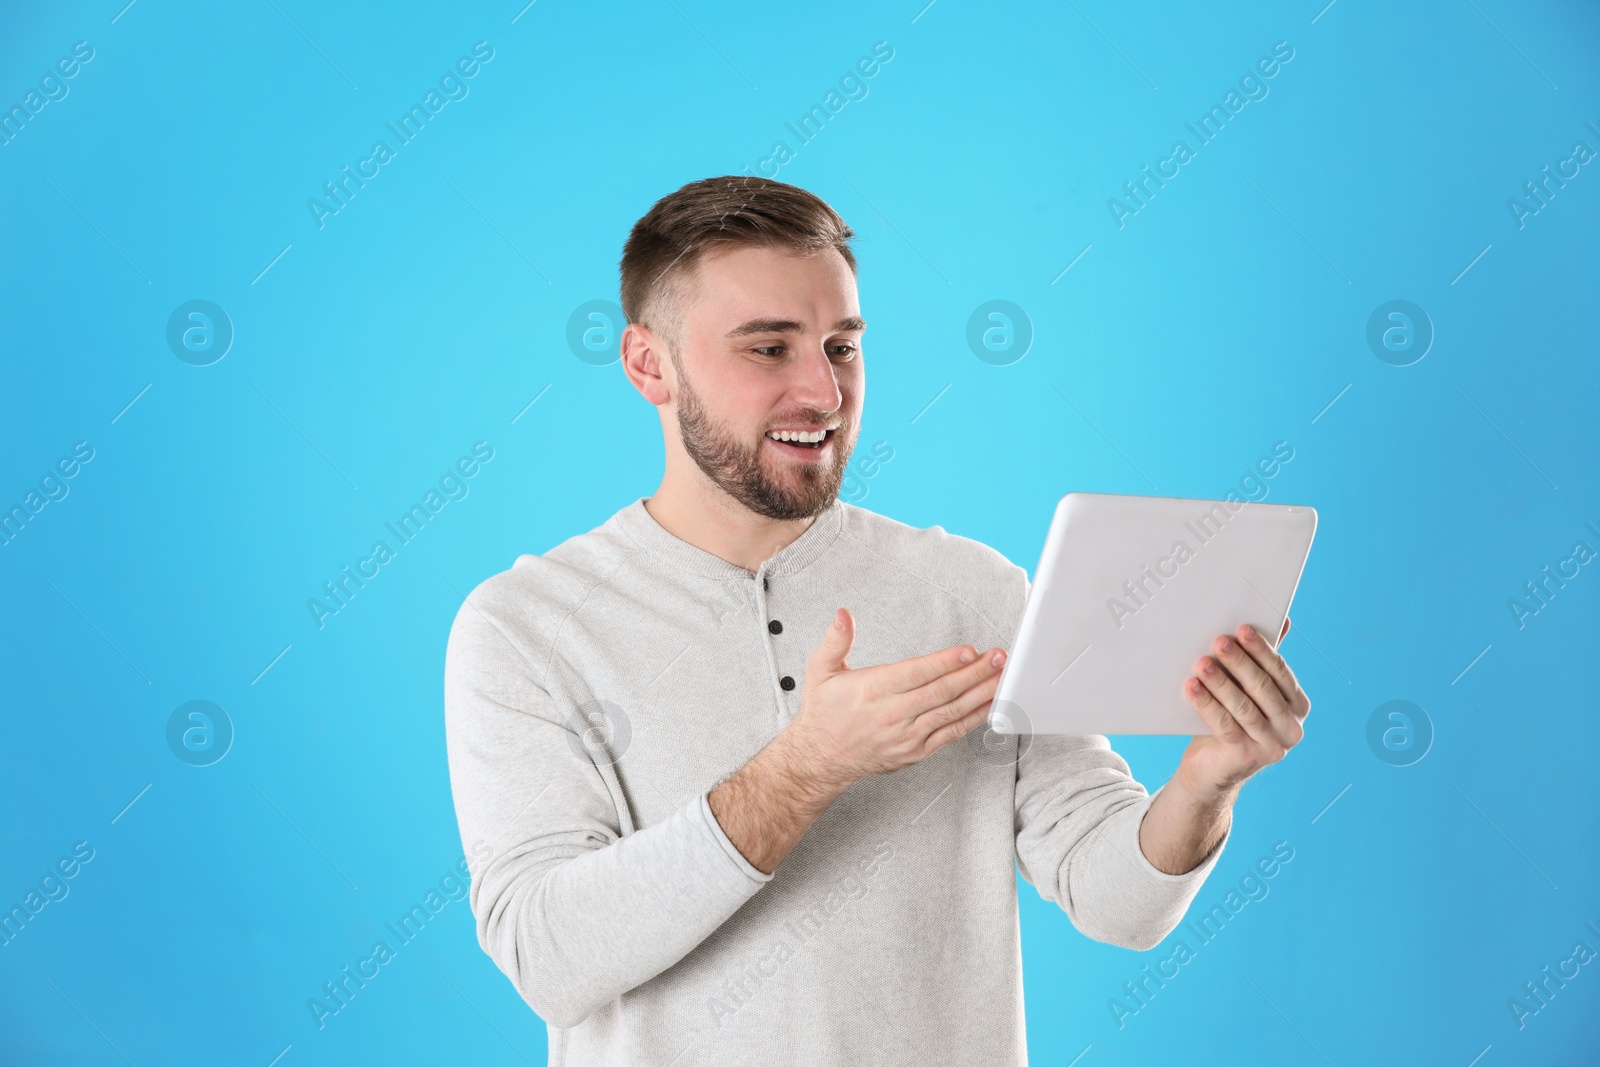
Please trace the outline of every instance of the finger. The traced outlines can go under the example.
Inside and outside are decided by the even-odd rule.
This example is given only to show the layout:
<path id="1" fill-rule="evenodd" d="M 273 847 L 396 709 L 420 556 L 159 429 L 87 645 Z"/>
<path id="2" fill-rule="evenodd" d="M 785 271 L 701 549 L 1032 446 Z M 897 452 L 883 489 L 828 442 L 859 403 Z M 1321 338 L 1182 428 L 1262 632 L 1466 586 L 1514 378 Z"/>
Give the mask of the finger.
<path id="1" fill-rule="evenodd" d="M 923 716 L 918 720 L 913 737 L 923 734 L 924 726 L 935 720 L 941 720 L 922 737 L 917 749 L 919 758 L 923 758 L 949 740 L 962 735 L 984 724 L 988 716 L 988 710 L 992 705 L 992 694 L 986 694 L 980 699 L 962 699 L 959 713 L 952 711 L 947 716 L 943 709 Z M 988 687 L 979 685 L 972 693 L 982 693 Z"/>
<path id="2" fill-rule="evenodd" d="M 922 758 L 926 757 L 939 748 L 984 725 L 993 702 L 992 699 L 986 699 L 957 721 L 944 725 L 933 731 L 923 743 Z"/>
<path id="3" fill-rule="evenodd" d="M 979 661 L 978 650 L 970 644 L 953 646 L 930 654 L 872 668 L 874 686 L 882 686 L 881 693 L 893 695 L 911 692 L 946 674 Z"/>
<path id="4" fill-rule="evenodd" d="M 921 752 L 923 757 L 949 740 L 962 735 L 985 721 L 993 704 L 993 697 L 998 686 L 999 676 L 998 672 L 984 679 L 961 694 L 953 701 L 919 715 L 913 726 L 914 731 L 923 734 Z"/>
<path id="5" fill-rule="evenodd" d="M 956 706 L 964 695 L 974 691 L 985 682 L 997 679 L 1004 664 L 1003 650 L 993 649 L 972 663 L 941 676 L 903 695 L 904 706 L 908 717 L 915 718 L 940 710 Z M 994 662 L 996 655 L 1002 656 L 999 664 Z M 965 709 L 954 714 L 964 714 Z"/>
<path id="6" fill-rule="evenodd" d="M 1299 741 L 1303 733 L 1299 722 L 1290 712 L 1286 697 L 1280 691 L 1275 681 L 1264 669 L 1259 662 L 1236 641 L 1222 635 L 1214 644 L 1218 656 L 1236 683 L 1267 716 L 1269 727 L 1285 747 L 1291 747 Z"/>
<path id="7" fill-rule="evenodd" d="M 1239 629 L 1240 642 L 1273 680 L 1284 697 L 1290 711 L 1297 720 L 1303 720 L 1310 710 L 1309 697 L 1301 690 L 1295 677 L 1282 655 L 1268 645 L 1260 633 L 1246 624 Z"/>
<path id="8" fill-rule="evenodd" d="M 1185 695 L 1211 729 L 1212 735 L 1220 741 L 1231 743 L 1249 742 L 1250 737 L 1222 704 L 1216 699 L 1199 679 L 1192 677 L 1185 680 L 1184 689 Z"/>
<path id="9" fill-rule="evenodd" d="M 1278 738 L 1265 714 L 1227 673 L 1223 664 L 1213 656 L 1201 657 L 1198 675 L 1204 685 L 1244 729 L 1252 740 L 1274 760 L 1281 757 L 1285 746 Z"/>
<path id="10" fill-rule="evenodd" d="M 1289 631 L 1290 627 L 1290 619 L 1286 616 L 1278 639 L 1280 644 Z"/>
<path id="11" fill-rule="evenodd" d="M 847 670 L 846 658 L 853 644 L 855 632 L 853 616 L 846 608 L 838 608 L 820 644 L 813 652 L 808 663 L 807 678 L 821 677 Z"/>

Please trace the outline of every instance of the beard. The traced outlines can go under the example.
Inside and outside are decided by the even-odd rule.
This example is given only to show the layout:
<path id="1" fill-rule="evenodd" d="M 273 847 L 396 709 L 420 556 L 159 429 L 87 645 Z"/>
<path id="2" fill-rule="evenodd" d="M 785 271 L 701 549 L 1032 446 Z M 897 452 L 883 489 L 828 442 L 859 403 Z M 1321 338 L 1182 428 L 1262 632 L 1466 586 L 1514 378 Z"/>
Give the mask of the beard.
<path id="1" fill-rule="evenodd" d="M 762 436 L 752 448 L 717 425 L 679 366 L 680 393 L 676 409 L 681 439 L 687 453 L 712 482 L 753 512 L 779 521 L 813 517 L 837 499 L 853 446 L 853 427 L 842 418 L 830 444 L 832 458 L 823 462 L 793 462 L 777 455 L 767 456 Z M 829 417 L 816 412 L 793 421 L 816 424 L 830 421 Z"/>

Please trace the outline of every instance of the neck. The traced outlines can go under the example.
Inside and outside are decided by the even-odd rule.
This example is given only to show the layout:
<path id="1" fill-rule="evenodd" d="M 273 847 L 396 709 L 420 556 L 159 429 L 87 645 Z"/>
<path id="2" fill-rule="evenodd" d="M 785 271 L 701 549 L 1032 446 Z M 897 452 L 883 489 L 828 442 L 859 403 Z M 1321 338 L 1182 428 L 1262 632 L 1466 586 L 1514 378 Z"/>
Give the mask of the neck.
<path id="1" fill-rule="evenodd" d="M 648 514 L 668 532 L 700 549 L 753 573 L 768 559 L 800 537 L 815 521 L 816 515 L 794 520 L 772 519 L 754 512 L 705 479 L 688 486 L 674 480 L 670 472 L 656 492 L 644 502 Z"/>

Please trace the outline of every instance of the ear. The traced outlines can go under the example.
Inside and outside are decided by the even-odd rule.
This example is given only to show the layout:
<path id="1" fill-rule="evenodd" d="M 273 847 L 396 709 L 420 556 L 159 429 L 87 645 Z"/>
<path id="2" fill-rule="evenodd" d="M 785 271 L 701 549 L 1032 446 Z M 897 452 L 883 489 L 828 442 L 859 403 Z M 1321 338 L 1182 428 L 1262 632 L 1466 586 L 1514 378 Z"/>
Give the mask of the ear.
<path id="1" fill-rule="evenodd" d="M 629 323 L 621 337 L 621 363 L 630 383 L 653 405 L 662 405 L 670 399 L 670 390 L 664 378 L 663 365 L 666 361 L 664 343 L 649 328 L 637 323 Z"/>

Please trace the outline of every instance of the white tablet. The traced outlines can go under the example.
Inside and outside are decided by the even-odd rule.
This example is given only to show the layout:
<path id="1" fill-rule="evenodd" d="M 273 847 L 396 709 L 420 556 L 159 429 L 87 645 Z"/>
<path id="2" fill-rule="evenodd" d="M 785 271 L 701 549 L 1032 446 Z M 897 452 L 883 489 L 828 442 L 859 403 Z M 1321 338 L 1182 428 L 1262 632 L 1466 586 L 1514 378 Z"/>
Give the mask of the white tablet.
<path id="1" fill-rule="evenodd" d="M 1210 729 L 1181 690 L 1184 682 L 1219 633 L 1233 635 L 1240 624 L 1249 623 L 1275 647 L 1311 546 L 1317 513 L 1308 506 L 1072 492 L 1060 499 L 989 717 L 990 729 L 1005 734 L 1206 734 Z"/>

